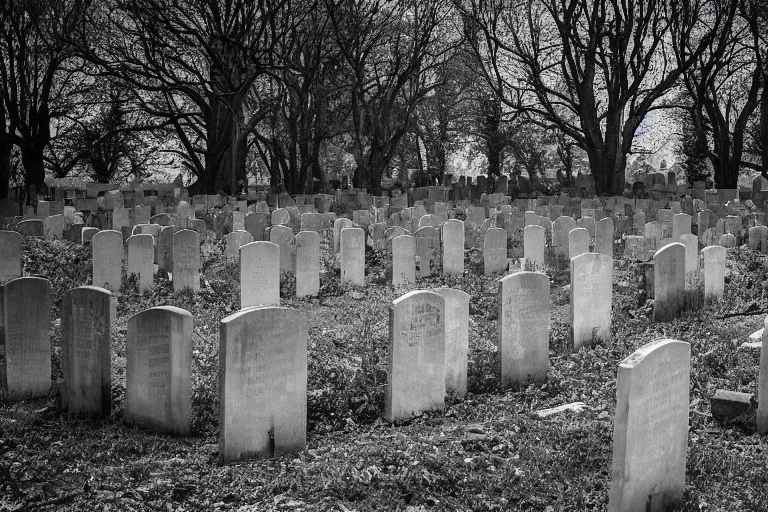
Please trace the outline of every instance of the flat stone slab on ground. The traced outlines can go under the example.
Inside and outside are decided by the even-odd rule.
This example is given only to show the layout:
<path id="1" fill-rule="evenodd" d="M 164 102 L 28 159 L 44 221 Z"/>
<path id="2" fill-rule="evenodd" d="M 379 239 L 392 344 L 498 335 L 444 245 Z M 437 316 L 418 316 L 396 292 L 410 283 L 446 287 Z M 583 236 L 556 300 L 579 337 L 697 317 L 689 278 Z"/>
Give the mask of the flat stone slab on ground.
<path id="1" fill-rule="evenodd" d="M 752 401 L 754 396 L 750 393 L 747 393 L 718 389 L 715 393 L 711 400 L 711 409 L 713 418 L 721 422 L 731 420 L 749 411 L 753 406 Z"/>

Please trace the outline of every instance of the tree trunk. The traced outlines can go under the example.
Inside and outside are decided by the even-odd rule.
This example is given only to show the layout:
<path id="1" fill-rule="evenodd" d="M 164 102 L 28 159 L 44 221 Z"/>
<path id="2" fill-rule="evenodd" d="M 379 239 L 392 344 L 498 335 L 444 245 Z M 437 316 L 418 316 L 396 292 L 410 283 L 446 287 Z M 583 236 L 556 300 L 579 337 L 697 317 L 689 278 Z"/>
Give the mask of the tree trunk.
<path id="1" fill-rule="evenodd" d="M 761 157 L 762 171 L 764 176 L 768 175 L 768 73 L 763 74 L 763 86 L 760 103 L 760 122 L 758 134 L 760 139 L 759 144 Z"/>
<path id="2" fill-rule="evenodd" d="M 10 141 L 2 140 L 2 133 L 0 133 L 0 199 L 4 199 L 8 197 L 10 187 L 11 169 L 11 158 L 13 145 Z"/>

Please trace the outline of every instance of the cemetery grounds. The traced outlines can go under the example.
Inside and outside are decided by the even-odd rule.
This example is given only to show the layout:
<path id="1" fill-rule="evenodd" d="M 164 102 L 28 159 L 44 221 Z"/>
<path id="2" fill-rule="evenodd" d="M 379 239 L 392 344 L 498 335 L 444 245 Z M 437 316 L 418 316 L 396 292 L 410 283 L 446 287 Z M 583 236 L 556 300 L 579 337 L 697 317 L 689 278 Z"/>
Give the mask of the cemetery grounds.
<path id="1" fill-rule="evenodd" d="M 204 243 L 201 292 L 174 293 L 166 273 L 157 274 L 154 289 L 139 294 L 136 282 L 129 282 L 118 296 L 112 342 L 112 416 L 106 421 L 73 421 L 60 411 L 55 389 L 45 398 L 13 403 L 0 399 L 0 510 L 457 510 L 606 510 L 610 480 L 617 365 L 637 348 L 662 337 L 691 342 L 691 397 L 685 495 L 680 511 L 768 511 L 768 441 L 755 433 L 755 411 L 721 425 L 711 417 L 710 400 L 716 389 L 757 393 L 759 351 L 741 348 L 750 333 L 762 327 L 768 311 L 768 257 L 744 248 L 728 249 L 725 296 L 721 302 L 703 306 L 697 289 L 686 295 L 687 310 L 679 320 L 652 324 L 652 301 L 646 299 L 643 269 L 617 257 L 614 262 L 611 341 L 574 352 L 570 348 L 568 272 L 551 272 L 550 365 L 546 383 L 501 390 L 497 370 L 498 276 L 483 277 L 482 251 L 467 249 L 464 276 L 419 278 L 413 287 L 393 289 L 384 252 L 366 251 L 366 287 L 340 286 L 338 265 L 330 256 L 332 240 L 324 235 L 320 297 L 296 300 L 290 277 L 281 279 L 281 304 L 305 312 L 309 320 L 307 449 L 300 454 L 227 466 L 218 466 L 218 321 L 239 309 L 239 265 L 225 262 L 223 240 Z M 470 294 L 468 395 L 448 398 L 444 412 L 432 412 L 392 426 L 381 419 L 387 370 L 389 304 L 406 291 L 444 286 L 461 289 Z M 129 316 L 157 305 L 176 305 L 191 312 L 194 319 L 192 384 L 193 432 L 188 438 L 160 435 L 128 427 L 121 422 L 125 383 L 125 336 Z M 65 241 L 27 238 L 23 247 L 23 275 L 40 275 L 52 281 L 53 381 L 60 380 L 60 305 L 65 291 L 91 282 L 91 250 Z M 542 418 L 535 412 L 573 402 L 583 402 L 587 407 Z"/>

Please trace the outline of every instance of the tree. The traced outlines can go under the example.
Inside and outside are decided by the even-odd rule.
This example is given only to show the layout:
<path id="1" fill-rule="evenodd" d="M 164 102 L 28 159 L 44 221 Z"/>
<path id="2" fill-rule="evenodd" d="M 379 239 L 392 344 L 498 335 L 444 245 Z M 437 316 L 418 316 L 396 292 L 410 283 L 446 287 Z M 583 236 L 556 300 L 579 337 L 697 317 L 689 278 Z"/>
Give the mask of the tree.
<path id="1" fill-rule="evenodd" d="M 690 99 L 687 126 L 691 131 L 692 140 L 687 144 L 695 144 L 693 151 L 708 158 L 713 168 L 715 187 L 735 189 L 742 166 L 759 170 L 760 166 L 744 158 L 750 120 L 758 107 L 764 79 L 764 51 L 760 40 L 759 27 L 755 0 L 725 0 L 712 3 L 713 8 L 723 12 L 710 15 L 725 19 L 725 25 L 716 38 L 698 57 L 693 65 L 684 74 L 685 91 Z M 682 47 L 678 53 L 686 54 L 690 41 L 676 41 Z M 708 137 L 711 141 L 711 148 L 707 141 Z"/>
<path id="2" fill-rule="evenodd" d="M 461 40 L 460 34 L 452 27 L 450 6 L 442 0 L 415 1 L 411 0 L 325 0 L 332 24 L 334 38 L 342 55 L 351 80 L 350 89 L 351 126 L 349 147 L 357 165 L 354 177 L 354 186 L 368 189 L 369 193 L 378 194 L 381 189 L 381 180 L 411 122 L 415 110 L 425 97 L 440 84 L 439 67 L 455 53 Z"/>
<path id="3" fill-rule="evenodd" d="M 18 147 L 23 165 L 24 195 L 27 204 L 45 189 L 45 152 L 51 138 L 51 123 L 65 114 L 71 107 L 71 93 L 81 77 L 80 65 L 69 46 L 54 35 L 72 29 L 80 16 L 79 2 L 67 0 L 48 2 L 44 0 L 6 0 L 0 4 L 0 95 L 2 122 L 0 156 L 0 196 L 7 196 L 10 173 L 10 153 L 9 142 Z"/>
<path id="4" fill-rule="evenodd" d="M 468 20 L 466 24 L 479 66 L 489 85 L 509 108 L 528 113 L 534 122 L 561 130 L 586 152 L 598 194 L 618 194 L 624 190 L 626 158 L 632 151 L 635 132 L 648 112 L 665 107 L 661 100 L 704 49 L 695 46 L 679 58 L 676 67 L 667 43 L 670 39 L 690 38 L 705 46 L 711 41 L 713 29 L 701 23 L 704 0 L 516 0 L 455 0 Z M 714 25 L 718 28 L 723 20 L 715 18 Z"/>
<path id="5" fill-rule="evenodd" d="M 103 73 L 115 77 L 128 84 L 148 114 L 167 120 L 173 128 L 183 150 L 176 151 L 186 167 L 198 180 L 196 189 L 203 193 L 213 193 L 220 189 L 236 194 L 237 183 L 244 179 L 248 135 L 269 109 L 257 103 L 260 96 L 253 91 L 255 81 L 274 70 L 274 46 L 311 5 L 283 0 L 268 0 L 257 2 L 246 0 L 203 0 L 192 2 L 180 0 L 106 0 L 102 2 L 92 1 L 73 42 L 82 56 L 100 67 Z"/>

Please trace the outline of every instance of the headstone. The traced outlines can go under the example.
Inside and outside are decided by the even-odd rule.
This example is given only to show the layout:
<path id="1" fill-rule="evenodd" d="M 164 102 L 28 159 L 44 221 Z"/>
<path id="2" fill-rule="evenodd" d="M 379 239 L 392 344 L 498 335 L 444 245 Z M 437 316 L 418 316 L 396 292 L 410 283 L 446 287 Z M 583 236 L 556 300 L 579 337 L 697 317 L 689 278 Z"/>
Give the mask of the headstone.
<path id="1" fill-rule="evenodd" d="M 83 227 L 81 233 L 81 237 L 80 242 L 82 246 L 90 246 L 93 237 L 99 230 L 99 228 L 93 227 Z"/>
<path id="2" fill-rule="evenodd" d="M 757 399 L 758 403 L 756 424 L 758 434 L 764 434 L 768 433 L 768 316 L 764 321 L 764 326 L 761 339 L 762 343 L 760 351 L 757 391 Z"/>
<path id="3" fill-rule="evenodd" d="M 692 219 L 690 215 L 683 213 L 678 213 L 673 216 L 672 221 L 672 238 L 674 242 L 681 242 L 681 236 L 685 234 L 691 234 L 691 223 Z"/>
<path id="4" fill-rule="evenodd" d="M 507 249 L 507 234 L 506 230 L 499 228 L 489 228 L 485 235 L 483 250 L 484 262 L 484 274 L 487 276 L 500 272 L 506 272 L 508 268 Z"/>
<path id="5" fill-rule="evenodd" d="M 43 396 L 48 393 L 51 383 L 51 342 L 49 333 L 51 308 L 51 283 L 46 279 L 35 277 L 19 277 L 4 284 L 0 290 L 3 319 L 0 325 L 4 328 L 5 342 L 5 369 L 0 368 L 0 387 L 8 398 L 20 399 Z"/>
<path id="6" fill-rule="evenodd" d="M 569 244 L 568 254 L 570 259 L 589 252 L 590 237 L 589 232 L 586 228 L 575 228 L 569 232 L 568 236 Z"/>
<path id="7" fill-rule="evenodd" d="M 38 237 L 40 238 L 45 237 L 46 233 L 45 225 L 43 220 L 35 219 L 26 219 L 28 220 L 23 220 L 16 225 L 15 230 L 20 233 L 24 237 Z"/>
<path id="8" fill-rule="evenodd" d="M 612 472 L 608 510 L 612 512 L 661 512 L 681 503 L 685 484 L 686 454 L 688 439 L 690 372 L 690 344 L 676 340 L 662 339 L 651 343 L 637 350 L 619 364 L 617 380 L 617 403 L 614 423 Z"/>
<path id="9" fill-rule="evenodd" d="M 267 213 L 261 213 L 257 212 L 248 214 L 244 219 L 244 224 L 245 228 L 252 236 L 255 241 L 265 241 L 265 229 L 270 226 L 270 215 Z"/>
<path id="10" fill-rule="evenodd" d="M 431 291 L 412 291 L 394 300 L 390 308 L 390 358 L 386 393 L 384 418 L 391 422 L 409 418 L 413 415 L 423 411 L 443 409 L 445 393 L 445 309 L 443 296 Z"/>
<path id="11" fill-rule="evenodd" d="M 569 234 L 571 230 L 576 229 L 577 225 L 575 220 L 571 217 L 564 216 L 560 216 L 553 222 L 553 235 L 552 239 L 554 255 L 559 268 L 563 268 L 569 262 Z"/>
<path id="12" fill-rule="evenodd" d="M 438 229 L 430 226 L 426 226 L 417 230 L 414 235 L 416 242 L 417 266 L 417 272 L 419 276 L 423 277 L 431 275 L 439 270 L 440 242 Z"/>
<path id="13" fill-rule="evenodd" d="M 61 312 L 62 346 L 61 364 L 64 381 L 64 402 L 70 416 L 100 419 L 110 416 L 111 411 L 111 353 L 110 349 L 111 309 L 112 294 L 103 288 L 92 286 L 83 286 L 67 291 L 64 295 Z"/>
<path id="14" fill-rule="evenodd" d="M 246 244 L 240 248 L 240 294 L 241 300 L 240 305 L 241 309 L 255 306 L 272 305 L 279 305 L 280 297 L 280 246 L 270 242 L 259 241 Z"/>
<path id="15" fill-rule="evenodd" d="M 198 232 L 188 229 L 183 229 L 175 233 L 173 239 L 173 286 L 175 293 L 187 288 L 194 292 L 200 291 L 200 271 L 201 267 L 200 246 L 200 238 Z"/>
<path id="16" fill-rule="evenodd" d="M 768 227 L 760 225 L 758 226 L 754 226 L 749 228 L 748 233 L 748 245 L 749 249 L 757 251 L 762 251 L 768 241 Z"/>
<path id="17" fill-rule="evenodd" d="M 350 283 L 356 286 L 365 286 L 365 232 L 362 228 L 350 227 L 341 230 L 340 239 L 341 269 L 341 284 Z"/>
<path id="18" fill-rule="evenodd" d="M 305 314 L 286 308 L 269 306 L 242 310 L 223 319 L 220 324 L 219 345 L 220 376 L 219 381 L 220 406 L 219 415 L 219 462 L 224 463 L 236 462 L 256 458 L 272 457 L 278 454 L 300 452 L 306 445 L 307 407 L 307 354 L 308 324 Z"/>
<path id="19" fill-rule="evenodd" d="M 653 321 L 667 321 L 679 317 L 683 305 L 685 284 L 685 246 L 680 243 L 672 243 L 658 250 L 653 257 L 654 265 L 654 302 Z"/>
<path id="20" fill-rule="evenodd" d="M 191 410 L 191 375 L 193 319 L 189 311 L 173 306 L 160 306 L 141 311 L 128 319 L 126 346 L 126 386 L 124 418 L 127 423 L 158 432 L 185 435 L 190 432 Z"/>
<path id="21" fill-rule="evenodd" d="M 202 219 L 190 219 L 188 224 L 188 228 L 198 233 L 198 235 L 202 238 L 206 237 L 207 231 L 207 227 L 206 222 Z"/>
<path id="22" fill-rule="evenodd" d="M 543 273 L 522 271 L 503 277 L 500 282 L 499 293 L 498 348 L 500 364 L 501 384 L 505 387 L 545 381 L 548 367 L 550 311 L 550 287 L 549 278 Z"/>
<path id="23" fill-rule="evenodd" d="M 690 280 L 695 280 L 698 274 L 698 238 L 696 235 L 688 234 L 683 234 L 680 241 L 685 247 L 685 265 L 686 283 Z"/>
<path id="24" fill-rule="evenodd" d="M 271 217 L 271 225 L 281 225 L 288 226 L 290 219 L 290 214 L 286 209 L 282 208 L 277 208 L 272 212 Z"/>
<path id="25" fill-rule="evenodd" d="M 280 272 L 291 273 L 295 273 L 295 261 L 294 246 L 292 245 L 294 234 L 292 229 L 286 226 L 280 225 L 274 225 L 269 232 L 269 241 L 280 247 Z"/>
<path id="26" fill-rule="evenodd" d="M 415 283 L 416 273 L 416 238 L 408 235 L 401 235 L 392 238 L 392 285 L 396 287 L 399 286 L 405 286 Z"/>
<path id="27" fill-rule="evenodd" d="M 726 251 L 724 247 L 718 246 L 707 247 L 702 250 L 703 266 L 704 296 L 704 302 L 707 303 L 722 298 L 724 293 L 724 287 Z"/>
<path id="28" fill-rule="evenodd" d="M 592 216 L 583 216 L 577 220 L 577 225 L 588 230 L 591 238 L 595 238 L 596 219 Z"/>
<path id="29" fill-rule="evenodd" d="M 724 233 L 720 238 L 718 244 L 725 248 L 732 248 L 736 246 L 736 239 L 734 235 L 730 233 Z"/>
<path id="30" fill-rule="evenodd" d="M 333 225 L 334 245 L 334 254 L 338 254 L 340 250 L 340 237 L 342 229 L 347 228 L 354 227 L 354 223 L 350 219 L 344 218 L 340 218 L 335 220 Z"/>
<path id="31" fill-rule="evenodd" d="M 137 234 L 129 237 L 127 241 L 128 256 L 127 269 L 128 276 L 135 275 L 138 281 L 138 287 L 140 292 L 153 287 L 154 262 L 154 239 L 152 235 L 146 234 Z"/>
<path id="32" fill-rule="evenodd" d="M 466 395 L 467 387 L 468 347 L 469 325 L 469 305 L 470 295 L 461 290 L 449 288 L 438 288 L 433 291 L 443 297 L 445 306 L 445 383 L 446 393 L 453 393 L 459 396 Z"/>
<path id="33" fill-rule="evenodd" d="M 301 231 L 295 235 L 293 242 L 295 247 L 296 261 L 296 297 L 318 296 L 320 289 L 320 234 L 315 231 Z"/>
<path id="34" fill-rule="evenodd" d="M 524 258 L 528 266 L 525 270 L 536 269 L 543 269 L 545 264 L 545 228 L 537 225 L 531 225 L 524 228 Z"/>
<path id="35" fill-rule="evenodd" d="M 606 217 L 596 222 L 595 229 L 595 252 L 607 255 L 613 257 L 614 225 L 614 221 L 612 217 Z"/>
<path id="36" fill-rule="evenodd" d="M 591 346 L 595 341 L 600 340 L 606 342 L 610 341 L 611 325 L 612 295 L 612 276 L 613 258 L 604 254 L 596 253 L 586 253 L 571 259 L 571 286 L 570 291 L 571 321 L 573 332 L 573 347 L 576 351 L 582 346 Z"/>
<path id="37" fill-rule="evenodd" d="M 161 229 L 157 242 L 157 258 L 158 268 L 170 273 L 173 273 L 173 239 L 174 235 L 179 229 L 175 226 L 166 226 Z"/>
<path id="38" fill-rule="evenodd" d="M 228 261 L 233 262 L 239 261 L 239 253 L 240 247 L 254 241 L 252 236 L 248 231 L 240 230 L 235 230 L 226 235 L 225 239 L 226 247 L 226 257 Z M 236 214 L 240 212 L 232 212 Z"/>
<path id="39" fill-rule="evenodd" d="M 451 219 L 446 222 L 442 227 L 442 235 L 443 251 L 442 256 L 443 274 L 448 275 L 463 275 L 464 271 L 464 224 L 461 220 Z"/>
<path id="40" fill-rule="evenodd" d="M 17 232 L 11 231 L 0 230 L 0 285 L 8 281 L 22 276 L 22 267 L 21 262 L 22 254 L 23 236 Z"/>
<path id="41" fill-rule="evenodd" d="M 103 230 L 95 234 L 91 240 L 92 250 L 92 269 L 93 285 L 107 289 L 113 292 L 119 291 L 121 285 L 123 264 L 125 257 L 122 233 L 114 230 Z"/>
<path id="42" fill-rule="evenodd" d="M 51 239 L 63 239 L 63 234 L 66 222 L 63 214 L 46 217 L 44 220 L 45 237 Z"/>

